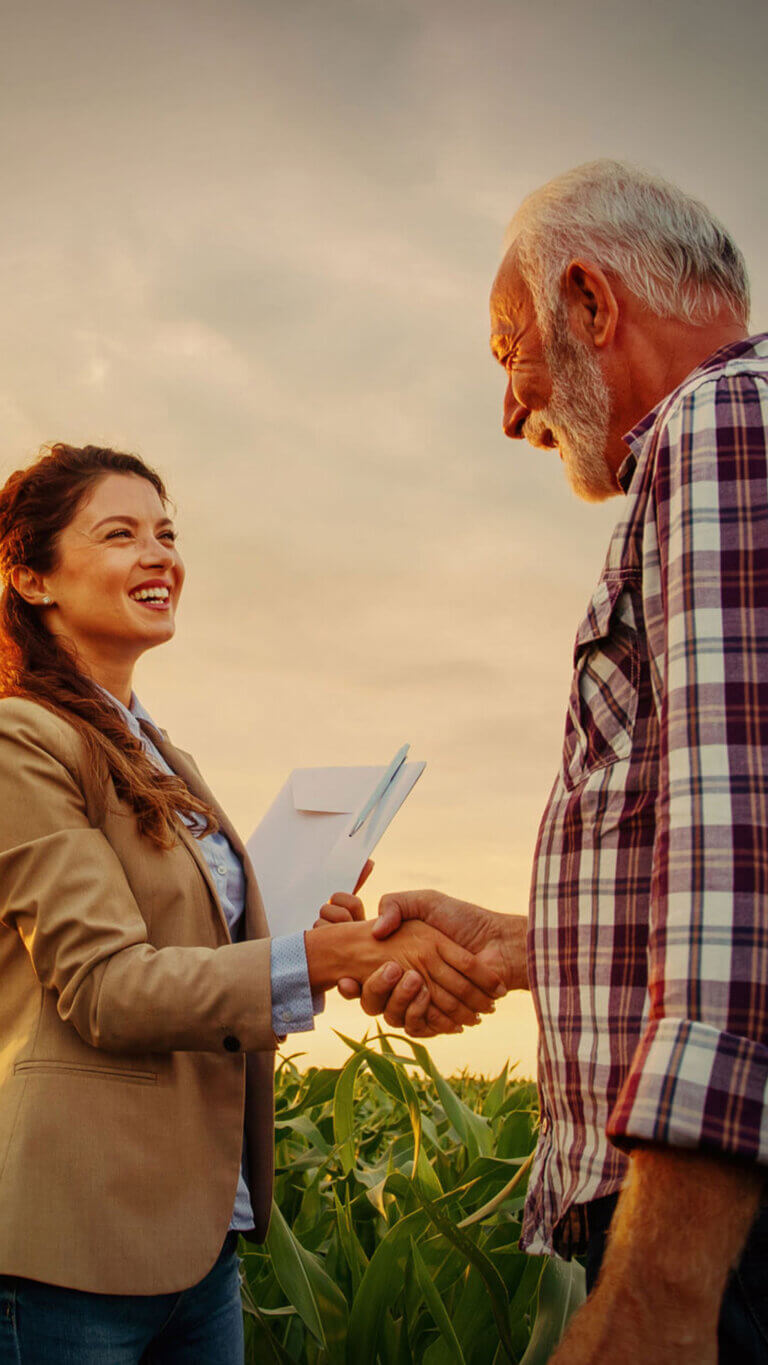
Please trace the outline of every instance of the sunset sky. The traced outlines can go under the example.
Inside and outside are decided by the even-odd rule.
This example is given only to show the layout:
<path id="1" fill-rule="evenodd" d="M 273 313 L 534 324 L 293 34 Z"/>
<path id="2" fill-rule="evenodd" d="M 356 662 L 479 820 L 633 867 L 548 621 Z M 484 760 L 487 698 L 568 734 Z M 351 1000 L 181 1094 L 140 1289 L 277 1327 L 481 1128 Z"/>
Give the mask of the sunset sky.
<path id="1" fill-rule="evenodd" d="M 428 770 L 379 847 L 368 907 L 385 891 L 431 885 L 499 909 L 525 912 L 535 829 L 560 756 L 574 630 L 599 572 L 619 504 L 588 507 L 569 492 L 556 454 L 505 441 L 500 425 L 503 376 L 488 352 L 487 298 L 507 222 L 524 194 L 560 171 L 594 157 L 615 156 L 660 172 L 707 202 L 731 229 L 746 255 L 753 282 L 753 331 L 768 327 L 764 62 L 768 9 L 757 0 L 636 1 L 508 0 L 129 0 L 13 1 L 0 17 L 2 225 L 0 229 L 0 476 L 29 460 L 43 441 L 99 442 L 138 452 L 163 472 L 176 502 L 188 577 L 176 640 L 139 664 L 137 694 L 176 742 L 191 751 L 246 838 L 293 766 L 384 763 L 406 739 Z M 533 1073 L 536 1031 L 529 999 L 507 999 L 481 1028 L 433 1046 L 440 1066 L 495 1073 L 508 1056 Z M 345 1055 L 330 1027 L 360 1035 L 365 1022 L 357 1006 L 331 1002 L 317 1032 L 288 1040 L 315 1062 Z"/>

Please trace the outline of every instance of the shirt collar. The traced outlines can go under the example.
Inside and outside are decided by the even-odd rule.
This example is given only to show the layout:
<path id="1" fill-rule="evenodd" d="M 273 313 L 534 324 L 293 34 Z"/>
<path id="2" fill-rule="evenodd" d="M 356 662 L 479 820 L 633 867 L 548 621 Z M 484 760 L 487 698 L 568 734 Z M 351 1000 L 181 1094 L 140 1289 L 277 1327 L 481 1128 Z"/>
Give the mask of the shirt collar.
<path id="1" fill-rule="evenodd" d="M 145 720 L 157 730 L 158 728 L 133 691 L 131 695 L 130 708 L 126 707 L 120 700 L 99 684 L 95 684 L 108 700 L 118 711 L 133 735 L 140 740 L 144 737 L 139 724 L 139 720 Z"/>
<path id="2" fill-rule="evenodd" d="M 623 493 L 627 495 L 636 469 L 637 461 L 637 457 L 631 450 L 620 466 L 617 472 L 617 481 Z M 627 441 L 628 437 L 622 438 Z"/>
<path id="3" fill-rule="evenodd" d="M 662 410 L 678 391 L 697 376 L 719 367 L 731 360 L 754 349 L 759 344 L 768 340 L 768 332 L 751 336 L 718 348 L 688 374 L 679 386 L 669 394 L 665 395 L 622 439 L 629 448 L 629 453 L 617 471 L 617 480 L 623 492 L 628 493 L 645 441 L 656 422 Z"/>

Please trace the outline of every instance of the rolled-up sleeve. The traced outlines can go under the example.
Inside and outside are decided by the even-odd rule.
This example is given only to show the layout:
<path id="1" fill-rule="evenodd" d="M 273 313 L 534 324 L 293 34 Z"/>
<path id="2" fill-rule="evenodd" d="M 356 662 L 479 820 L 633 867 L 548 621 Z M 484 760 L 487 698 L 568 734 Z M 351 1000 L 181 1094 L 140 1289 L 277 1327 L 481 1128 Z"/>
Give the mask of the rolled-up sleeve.
<path id="1" fill-rule="evenodd" d="M 646 1026 L 607 1125 L 609 1139 L 627 1150 L 638 1140 L 717 1151 L 766 1163 L 768 1156 L 768 475 L 766 460 L 768 384 L 746 372 L 703 381 L 674 404 L 659 432 L 651 502 L 655 524 L 646 536 L 650 578 L 658 583 L 657 611 L 649 610 L 648 639 L 658 718 L 660 764 L 648 939 L 649 1000 Z"/>

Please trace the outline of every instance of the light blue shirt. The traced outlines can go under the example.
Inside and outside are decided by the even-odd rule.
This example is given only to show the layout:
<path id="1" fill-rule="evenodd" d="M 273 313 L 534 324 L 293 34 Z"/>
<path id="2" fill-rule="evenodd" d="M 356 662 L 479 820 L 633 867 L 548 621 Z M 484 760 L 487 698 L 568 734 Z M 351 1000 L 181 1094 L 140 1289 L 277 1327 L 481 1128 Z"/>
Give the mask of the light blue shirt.
<path id="1" fill-rule="evenodd" d="M 303 932 L 273 938 L 270 944 L 270 966 L 273 1031 L 281 1037 L 290 1032 L 314 1029 L 314 1014 L 322 1011 L 324 996 L 313 996 L 310 985 Z M 245 877 L 242 862 L 224 833 L 220 831 L 201 837 L 198 842 L 213 881 L 233 942 L 241 937 L 245 895 Z M 149 756 L 166 773 L 174 772 L 139 723 L 140 718 L 156 728 L 154 722 L 133 693 L 129 710 L 109 692 L 105 694 L 117 708 L 131 732 L 140 742 Z M 243 1157 L 230 1228 L 237 1230 L 253 1228 L 254 1221 L 248 1188 L 246 1150 L 243 1142 Z M 190 828 L 195 829 L 195 818 L 182 817 Z"/>

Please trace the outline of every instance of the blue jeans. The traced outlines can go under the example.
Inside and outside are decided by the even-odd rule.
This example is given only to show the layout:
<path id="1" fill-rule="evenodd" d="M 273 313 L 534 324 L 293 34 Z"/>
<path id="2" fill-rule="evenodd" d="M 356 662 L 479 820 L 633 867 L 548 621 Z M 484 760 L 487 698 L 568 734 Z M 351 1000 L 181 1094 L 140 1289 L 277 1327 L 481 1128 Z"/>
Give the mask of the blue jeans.
<path id="1" fill-rule="evenodd" d="M 146 1296 L 92 1293 L 59 1287 L 19 1276 L 0 1276 L 0 1365 L 243 1365 L 244 1345 L 238 1257 L 235 1252 L 238 1234 L 229 1231 L 215 1265 L 200 1282 L 180 1292 Z"/>
<path id="2" fill-rule="evenodd" d="M 718 1329 L 718 1365 L 768 1365 L 768 1206 L 763 1206 L 758 1213 L 739 1262 L 729 1279 L 721 1307 Z M 613 1194 L 587 1204 L 589 1240 L 585 1263 L 587 1291 L 591 1292 L 596 1282 L 606 1244 L 606 1237 L 619 1195 Z"/>

